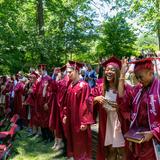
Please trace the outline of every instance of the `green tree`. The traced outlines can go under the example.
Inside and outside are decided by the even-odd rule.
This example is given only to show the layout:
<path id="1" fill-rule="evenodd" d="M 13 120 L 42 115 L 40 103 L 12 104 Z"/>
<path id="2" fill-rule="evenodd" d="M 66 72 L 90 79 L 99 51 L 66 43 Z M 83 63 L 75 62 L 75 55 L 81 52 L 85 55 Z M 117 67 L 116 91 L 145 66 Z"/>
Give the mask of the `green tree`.
<path id="1" fill-rule="evenodd" d="M 148 27 L 149 31 L 155 32 L 157 35 L 159 49 L 160 51 L 160 1 L 158 0 L 143 0 L 137 1 L 139 0 L 134 0 L 132 3 L 132 8 L 131 13 L 135 15 L 136 13 L 138 17 L 138 18 L 140 21 L 142 26 Z"/>
<path id="2" fill-rule="evenodd" d="M 144 34 L 140 36 L 137 40 L 136 45 L 139 51 L 145 51 L 154 52 L 158 50 L 157 40 L 156 39 L 156 35 L 148 34 Z"/>
<path id="3" fill-rule="evenodd" d="M 158 46 L 160 51 L 160 0 L 117 0 L 113 1 L 107 0 L 101 0 L 112 5 L 113 6 L 112 9 L 116 12 L 120 11 L 133 22 L 130 22 L 139 28 L 140 31 L 144 33 L 146 30 L 147 28 L 147 32 L 154 33 L 156 33 L 158 41 Z"/>
<path id="4" fill-rule="evenodd" d="M 46 0 L 48 1 L 40 0 L 6 0 L 4 1 L 0 1 L 0 65 L 8 67 L 10 72 L 13 73 L 17 72 L 18 70 L 22 70 L 27 71 L 30 66 L 35 67 L 39 63 L 47 63 L 49 68 L 53 65 L 60 66 L 75 55 L 83 54 L 90 50 L 90 44 L 91 40 L 94 36 L 94 26 L 92 20 L 94 15 L 89 5 L 90 4 L 89 0 L 79 0 L 81 1 L 74 0 L 70 1 L 62 0 Z"/>
<path id="5" fill-rule="evenodd" d="M 120 57 L 133 55 L 135 50 L 134 47 L 134 46 L 136 39 L 136 37 L 131 27 L 132 26 L 129 26 L 122 14 L 118 13 L 117 15 L 112 18 L 110 18 L 105 22 L 104 23 L 100 29 L 101 30 L 100 39 L 100 40 L 97 46 L 97 55 L 98 53 L 99 57 L 102 57 L 110 55 L 114 55 Z"/>

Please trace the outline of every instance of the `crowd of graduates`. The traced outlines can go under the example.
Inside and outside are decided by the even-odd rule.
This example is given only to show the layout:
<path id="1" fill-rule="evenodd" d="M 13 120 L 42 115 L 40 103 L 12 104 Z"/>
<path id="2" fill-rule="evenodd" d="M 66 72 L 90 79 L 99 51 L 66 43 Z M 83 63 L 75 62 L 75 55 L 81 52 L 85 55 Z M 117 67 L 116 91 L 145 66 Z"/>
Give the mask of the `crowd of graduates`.
<path id="1" fill-rule="evenodd" d="M 96 159 L 99 160 L 159 160 L 160 156 L 159 150 L 160 136 L 160 82 L 158 79 L 158 69 L 159 59 L 153 57 L 137 59 L 119 59 L 112 57 L 103 61 L 100 65 L 99 72 L 95 71 L 91 66 L 80 62 L 70 61 L 62 67 L 54 67 L 53 73 L 50 75 L 47 74 L 47 64 L 40 64 L 37 69 L 32 69 L 25 77 L 20 71 L 14 76 L 2 76 L 0 79 L 1 92 L 0 99 L 1 108 L 3 106 L 5 111 L 10 109 L 12 115 L 18 114 L 20 118 L 18 122 L 20 129 L 28 128 L 30 136 L 41 137 L 46 144 L 54 140 L 53 151 L 59 151 L 66 154 L 67 159 L 84 160 L 89 160 L 93 159 L 92 154 L 92 138 L 91 125 L 98 123 L 99 128 L 98 133 L 98 145 Z M 128 139 L 127 135 L 131 130 L 142 137 L 141 141 L 136 142 Z"/>

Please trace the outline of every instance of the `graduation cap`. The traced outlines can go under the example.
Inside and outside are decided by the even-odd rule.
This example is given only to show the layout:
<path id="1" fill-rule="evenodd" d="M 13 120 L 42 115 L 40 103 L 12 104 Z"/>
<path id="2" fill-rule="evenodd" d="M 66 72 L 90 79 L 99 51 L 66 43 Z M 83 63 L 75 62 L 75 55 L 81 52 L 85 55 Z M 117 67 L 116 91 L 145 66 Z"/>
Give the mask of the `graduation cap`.
<path id="1" fill-rule="evenodd" d="M 106 66 L 111 65 L 118 69 L 122 69 L 121 68 L 122 65 L 120 60 L 115 57 L 112 57 L 108 59 L 104 62 L 102 64 L 103 67 L 108 67 Z"/>
<path id="2" fill-rule="evenodd" d="M 145 58 L 131 62 L 127 63 L 130 64 L 135 64 L 134 71 L 135 72 L 140 71 L 138 70 L 145 69 L 154 70 L 154 66 L 153 61 L 158 60 L 160 60 L 160 58 L 157 58 L 152 57 L 148 58 Z"/>
<path id="3" fill-rule="evenodd" d="M 31 77 L 35 77 L 38 78 L 39 76 L 39 74 L 34 71 L 30 74 Z"/>
<path id="4" fill-rule="evenodd" d="M 61 72 L 64 72 L 66 70 L 67 66 L 65 65 L 60 68 Z"/>
<path id="5" fill-rule="evenodd" d="M 38 67 L 40 69 L 45 70 L 47 65 L 45 64 L 39 64 Z"/>
<path id="6" fill-rule="evenodd" d="M 84 65 L 84 64 L 79 62 L 71 61 L 69 61 L 67 65 L 67 68 L 70 68 L 75 69 L 79 71 L 81 67 L 82 68 Z"/>

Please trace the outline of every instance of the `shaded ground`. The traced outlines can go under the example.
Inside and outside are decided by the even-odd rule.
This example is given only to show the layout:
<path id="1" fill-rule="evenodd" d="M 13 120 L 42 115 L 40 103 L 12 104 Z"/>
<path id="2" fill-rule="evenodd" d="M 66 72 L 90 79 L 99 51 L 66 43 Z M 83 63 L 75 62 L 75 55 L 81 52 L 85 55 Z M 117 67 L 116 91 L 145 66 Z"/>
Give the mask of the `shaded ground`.
<path id="1" fill-rule="evenodd" d="M 57 153 L 52 150 L 51 147 L 53 146 L 53 142 L 45 144 L 47 143 L 43 143 L 45 142 L 36 143 L 42 139 L 35 137 L 28 137 L 28 134 L 26 130 L 23 130 L 19 132 L 21 137 L 20 138 L 17 134 L 16 139 L 13 143 L 14 149 L 14 150 L 11 157 L 10 156 L 9 160 L 66 160 L 66 158 L 62 156 L 56 158 L 54 157 Z"/>
<path id="2" fill-rule="evenodd" d="M 42 139 L 35 137 L 29 137 L 27 132 L 26 130 L 22 130 L 21 132 L 20 130 L 20 136 L 17 135 L 16 138 L 17 139 L 13 142 L 14 150 L 11 157 L 10 156 L 9 160 L 66 160 L 67 158 L 63 156 L 57 157 L 54 156 L 57 155 L 57 152 L 54 151 L 50 148 L 53 146 L 53 142 L 45 144 L 47 143 L 43 143 L 45 142 L 36 143 Z M 93 160 L 95 160 L 97 147 L 97 133 L 98 127 L 97 125 L 93 125 L 92 128 L 92 146 Z"/>

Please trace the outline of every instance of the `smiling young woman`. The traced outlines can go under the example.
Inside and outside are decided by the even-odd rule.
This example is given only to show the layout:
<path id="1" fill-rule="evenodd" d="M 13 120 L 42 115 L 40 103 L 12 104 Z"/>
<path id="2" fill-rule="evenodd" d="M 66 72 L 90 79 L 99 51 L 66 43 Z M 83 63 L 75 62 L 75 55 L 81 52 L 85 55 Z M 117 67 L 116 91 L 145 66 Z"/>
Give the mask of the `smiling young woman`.
<path id="1" fill-rule="evenodd" d="M 93 109 L 98 111 L 99 115 L 99 134 L 98 141 L 97 156 L 96 160 L 125 160 L 125 140 L 124 140 L 121 128 L 121 123 L 119 119 L 118 107 L 116 102 L 118 89 L 119 76 L 120 76 L 121 61 L 114 57 L 112 57 L 106 61 L 102 64 L 105 69 L 104 72 L 103 83 L 97 83 L 95 88 L 93 88 L 90 96 L 88 100 L 88 103 L 93 106 Z"/>
<path id="2" fill-rule="evenodd" d="M 129 156 L 131 160 L 145 160 L 143 159 L 152 160 L 158 160 L 160 159 L 159 155 L 157 151 L 158 145 L 160 142 L 160 105 L 160 82 L 154 75 L 154 64 L 151 62 L 155 60 L 154 58 L 148 58 L 132 62 L 135 64 L 134 71 L 136 77 L 139 83 L 133 87 L 125 84 L 124 80 L 119 81 L 118 97 L 117 101 L 119 105 L 119 109 L 125 121 L 129 121 L 130 123 L 127 134 L 132 130 L 137 134 L 143 135 L 143 139 L 140 144 L 133 142 L 129 142 L 129 147 L 128 148 L 130 153 Z M 127 64 L 125 60 L 122 66 L 120 78 L 124 78 L 127 70 Z"/>

